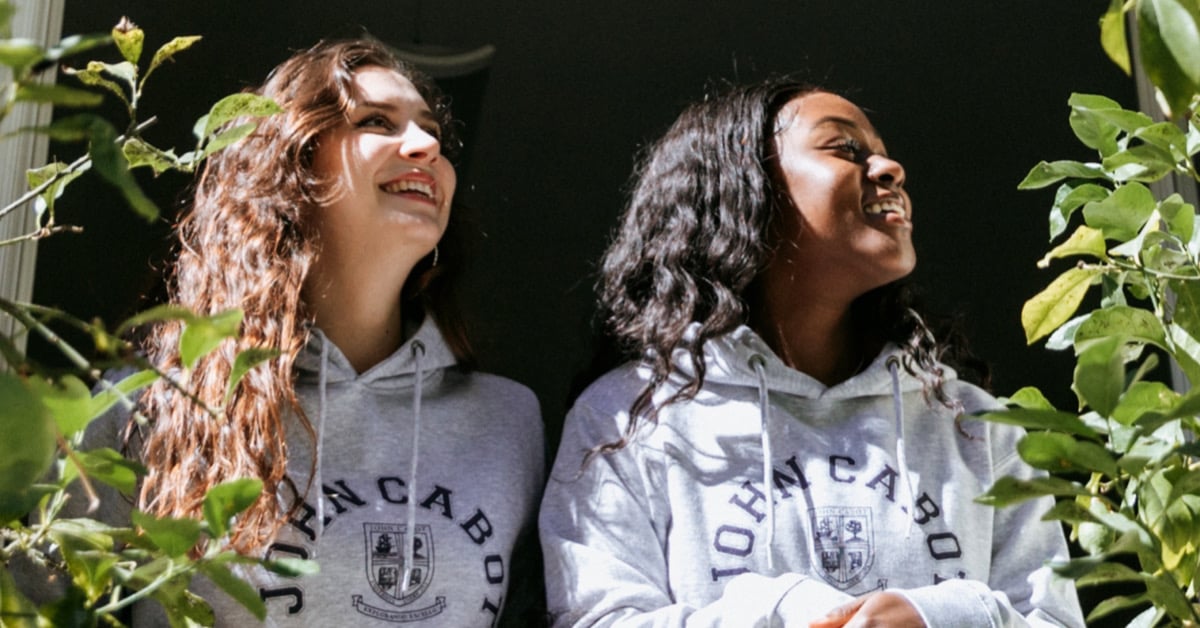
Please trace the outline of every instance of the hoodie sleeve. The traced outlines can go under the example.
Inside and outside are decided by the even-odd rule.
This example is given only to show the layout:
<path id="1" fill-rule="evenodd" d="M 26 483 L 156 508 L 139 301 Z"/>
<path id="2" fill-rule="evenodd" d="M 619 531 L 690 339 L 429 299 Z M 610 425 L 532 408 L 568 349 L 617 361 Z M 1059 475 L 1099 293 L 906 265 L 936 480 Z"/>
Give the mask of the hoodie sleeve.
<path id="1" fill-rule="evenodd" d="M 655 477 L 657 465 L 645 463 L 641 447 L 633 443 L 611 454 L 596 454 L 584 465 L 584 454 L 597 445 L 618 441 L 619 433 L 615 418 L 578 404 L 567 417 L 557 459 L 542 503 L 539 524 L 545 564 L 548 609 L 556 626 L 766 626 L 771 619 L 781 624 L 802 626 L 851 598 L 832 587 L 794 573 L 771 577 L 747 573 L 731 579 L 718 599 L 702 604 L 681 603 L 669 585 L 666 547 L 671 518 L 664 485 Z"/>
<path id="2" fill-rule="evenodd" d="M 951 579 L 934 585 L 901 591 L 917 608 L 929 626 L 1002 626 L 1006 627 L 1045 626 L 1081 628 L 1085 625 L 1074 584 L 1071 580 L 1055 575 L 1047 565 L 1051 560 L 1065 560 L 1069 555 L 1061 525 L 1056 521 L 1043 521 L 1040 517 L 1053 506 L 1053 498 L 1046 498 L 1025 501 L 1017 505 L 992 509 L 993 521 L 992 564 L 989 582 Z M 990 423 L 994 464 L 994 480 L 1007 475 L 1025 479 L 1046 475 L 1023 463 L 1016 451 L 1017 440 L 1024 434 L 1023 430 Z"/>

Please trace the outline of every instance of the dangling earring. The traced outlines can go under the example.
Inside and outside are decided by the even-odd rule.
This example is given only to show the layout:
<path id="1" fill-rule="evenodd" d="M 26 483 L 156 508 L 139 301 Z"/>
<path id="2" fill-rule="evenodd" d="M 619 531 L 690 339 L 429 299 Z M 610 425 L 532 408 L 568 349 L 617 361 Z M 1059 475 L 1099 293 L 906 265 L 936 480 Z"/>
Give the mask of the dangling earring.
<path id="1" fill-rule="evenodd" d="M 437 266 L 439 258 L 439 248 L 435 245 L 431 267 L 432 268 Z"/>

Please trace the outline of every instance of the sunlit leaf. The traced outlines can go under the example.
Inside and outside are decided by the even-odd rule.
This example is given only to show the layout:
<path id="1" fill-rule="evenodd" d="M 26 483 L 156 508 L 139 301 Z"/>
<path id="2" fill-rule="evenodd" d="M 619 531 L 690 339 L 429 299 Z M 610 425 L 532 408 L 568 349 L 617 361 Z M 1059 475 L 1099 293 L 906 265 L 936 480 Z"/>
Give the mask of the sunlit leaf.
<path id="1" fill-rule="evenodd" d="M 1108 97 L 1086 94 L 1072 94 L 1068 102 L 1071 107 L 1069 122 L 1076 135 L 1083 144 L 1098 151 L 1104 157 L 1117 151 L 1117 137 L 1122 130 L 1104 117 L 1094 114 L 1093 109 L 1121 109 L 1120 105 Z"/>
<path id="2" fill-rule="evenodd" d="M 1004 507 L 1030 499 L 1049 495 L 1064 496 L 1087 495 L 1089 491 L 1076 483 L 1060 478 L 1053 477 L 1037 478 L 1029 480 L 1022 480 L 1011 477 L 1003 477 L 998 480 L 988 491 L 976 499 L 977 502 L 998 507 Z"/>
<path id="3" fill-rule="evenodd" d="M 152 370 L 147 369 L 135 372 L 123 378 L 110 387 L 102 386 L 100 391 L 93 397 L 89 411 L 89 418 L 94 419 L 110 409 L 114 405 L 119 402 L 122 397 L 129 399 L 139 390 L 152 383 L 158 379 L 158 374 Z"/>
<path id="4" fill-rule="evenodd" d="M 1089 203 L 1083 209 L 1085 220 L 1090 227 L 1101 230 L 1107 238 L 1124 241 L 1135 237 L 1153 213 L 1157 204 L 1150 190 L 1140 183 L 1132 182 L 1118 188 L 1106 199 Z"/>
<path id="5" fill-rule="evenodd" d="M 264 567 L 271 572 L 287 577 L 292 577 L 309 576 L 317 574 L 320 570 L 318 561 L 294 558 L 278 558 L 269 560 L 264 563 Z"/>
<path id="6" fill-rule="evenodd" d="M 1110 59 L 1128 75 L 1132 74 L 1129 51 L 1126 41 L 1126 34 L 1124 14 L 1124 0 L 1110 0 L 1110 5 L 1101 20 L 1101 41 L 1103 49 Z"/>
<path id="7" fill-rule="evenodd" d="M 138 478 L 145 475 L 147 471 L 145 467 L 114 450 L 110 448 L 97 448 L 84 452 L 76 452 L 75 459 L 69 464 L 75 464 L 74 460 L 78 461 L 82 471 L 89 477 L 115 488 L 125 496 L 132 496 L 137 487 Z"/>
<path id="8" fill-rule="evenodd" d="M 192 368 L 199 359 L 211 351 L 224 340 L 236 336 L 243 316 L 243 310 L 235 308 L 218 313 L 208 317 L 197 317 L 188 322 L 180 336 L 179 347 L 181 360 L 186 368 Z"/>
<path id="9" fill-rule="evenodd" d="M 1081 255 L 1104 259 L 1103 258 L 1107 257 L 1106 252 L 1107 248 L 1104 233 L 1100 230 L 1091 228 L 1082 224 L 1067 240 L 1050 251 L 1038 262 L 1038 266 L 1044 268 L 1048 266 L 1051 260 L 1072 256 Z"/>
<path id="10" fill-rule="evenodd" d="M 44 57 L 44 50 L 37 42 L 29 39 L 13 38 L 15 39 L 0 39 L 0 63 L 14 70 L 14 74 L 20 75 L 31 66 Z"/>
<path id="11" fill-rule="evenodd" d="M 1109 172 L 1114 180 L 1121 182 L 1139 181 L 1147 183 L 1157 181 L 1176 169 L 1176 160 L 1169 150 L 1149 144 L 1140 144 L 1105 157 L 1103 161 L 1103 168 Z"/>
<path id="12" fill-rule="evenodd" d="M 131 513 L 133 523 L 142 529 L 147 537 L 169 557 L 181 557 L 193 548 L 198 541 L 201 533 L 200 523 L 191 519 L 179 519 L 167 517 L 158 518 L 134 509 Z"/>
<path id="13" fill-rule="evenodd" d="M 1118 338 L 1128 341 L 1151 344 L 1163 348 L 1167 348 L 1166 333 L 1159 319 L 1152 313 L 1141 308 L 1125 306 L 1113 306 L 1095 311 L 1081 323 L 1074 336 L 1074 340 L 1077 351 L 1083 351 L 1096 341 L 1108 338 Z"/>
<path id="14" fill-rule="evenodd" d="M 1125 373 L 1122 352 L 1123 339 L 1110 337 L 1093 342 L 1079 354 L 1074 375 L 1074 387 L 1082 402 L 1102 416 L 1111 416 L 1124 389 Z"/>
<path id="15" fill-rule="evenodd" d="M 230 518 L 252 505 L 258 498 L 262 491 L 262 482 L 258 479 L 244 478 L 223 483 L 211 488 L 205 496 L 203 508 L 204 516 L 213 537 L 221 537 L 225 535 Z"/>
<path id="16" fill-rule="evenodd" d="M 169 151 L 163 151 L 139 138 L 132 138 L 124 143 L 123 152 L 130 168 L 149 166 L 153 169 L 155 175 L 179 167 L 178 159 Z"/>
<path id="17" fill-rule="evenodd" d="M 240 603 L 258 619 L 263 620 L 266 615 L 266 607 L 257 590 L 235 575 L 228 569 L 221 565 L 210 563 L 203 563 L 200 567 L 201 571 L 215 584 L 231 597 Z"/>
<path id="18" fill-rule="evenodd" d="M 1054 411 L 1055 409 L 1052 404 L 1039 389 L 1031 386 L 1021 388 L 1007 399 L 1007 403 L 1013 404 L 1025 409 Z"/>
<path id="19" fill-rule="evenodd" d="M 126 61 L 131 64 L 136 64 L 140 59 L 144 43 L 144 32 L 128 19 L 123 17 L 119 23 L 112 29 L 111 35 L 118 49 Z"/>
<path id="20" fill-rule="evenodd" d="M 1131 425 L 1148 412 L 1168 413 L 1178 401 L 1180 396 L 1169 387 L 1161 382 L 1153 382 L 1141 381 L 1133 384 L 1122 396 L 1117 406 L 1112 413 L 1112 418 L 1123 425 Z"/>
<path id="21" fill-rule="evenodd" d="M 121 323 L 116 332 L 119 337 L 140 326 L 148 323 L 174 320 L 191 321 L 198 317 L 190 310 L 180 306 L 165 304 L 150 308 L 133 316 Z"/>
<path id="22" fill-rule="evenodd" d="M 1101 446 L 1095 443 L 1077 440 L 1066 434 L 1047 432 L 1036 432 L 1025 435 L 1018 445 L 1018 451 L 1023 459 L 1033 467 L 1059 473 L 1071 471 L 1100 472 L 1113 477 L 1118 476 L 1118 469 L 1114 458 Z"/>
<path id="23" fill-rule="evenodd" d="M 1195 58 L 1195 34 L 1188 41 L 1188 33 L 1196 30 L 1196 22 L 1194 13 L 1176 0 L 1142 0 L 1137 2 L 1138 38 L 1143 66 L 1150 80 L 1158 89 L 1168 109 L 1166 113 L 1172 117 L 1178 117 L 1183 115 L 1197 89 L 1198 81 L 1191 76 L 1200 65 Z M 1182 63 L 1192 63 L 1191 69 L 1183 69 Z M 1177 58 L 1176 49 L 1182 56 Z"/>
<path id="24" fill-rule="evenodd" d="M 263 96 L 247 93 L 238 93 L 223 98 L 213 105 L 208 113 L 198 121 L 195 130 L 197 138 L 201 140 L 208 138 L 219 128 L 240 116 L 259 117 L 268 116 L 283 111 L 272 99 Z"/>
<path id="25" fill-rule="evenodd" d="M 1070 183 L 1064 183 L 1058 189 L 1053 207 L 1050 213 L 1050 240 L 1055 239 L 1065 231 L 1071 215 L 1079 208 L 1087 203 L 1102 200 L 1108 197 L 1112 193 L 1109 189 L 1093 183 L 1074 184 Z"/>
<path id="26" fill-rule="evenodd" d="M 139 215 L 148 221 L 156 220 L 160 213 L 157 207 L 145 194 L 137 184 L 132 174 L 129 170 L 128 163 L 116 141 L 117 135 L 116 131 L 108 122 L 99 121 L 92 125 L 89 151 L 95 170 L 108 182 L 121 191 L 128 205 Z"/>
<path id="27" fill-rule="evenodd" d="M 1090 179 L 1105 179 L 1109 177 L 1098 164 L 1086 164 L 1074 161 L 1062 160 L 1051 162 L 1041 162 L 1032 169 L 1018 185 L 1018 189 L 1038 189 L 1069 178 Z"/>
<path id="28" fill-rule="evenodd" d="M 202 156 L 207 156 L 217 152 L 231 145 L 252 134 L 257 128 L 257 122 L 250 122 L 243 124 L 228 128 L 218 133 L 207 143 L 206 143 L 202 152 Z"/>
<path id="29" fill-rule="evenodd" d="M 1006 409 L 988 412 L 977 415 L 979 419 L 1000 423 L 1019 426 L 1029 430 L 1051 430 L 1064 432 L 1091 439 L 1098 439 L 1098 434 L 1084 423 L 1076 414 L 1052 410 L 1017 408 Z"/>
<path id="30" fill-rule="evenodd" d="M 202 38 L 199 36 L 180 36 L 174 38 L 159 48 L 154 55 L 150 64 L 143 77 L 142 81 L 143 86 L 151 73 L 164 63 L 173 59 L 174 55 L 190 47 Z"/>
<path id="31" fill-rule="evenodd" d="M 60 85 L 48 85 L 37 83 L 26 83 L 17 87 L 15 100 L 42 103 L 50 103 L 57 107 L 93 107 L 104 101 L 102 95 L 91 91 Z"/>
<path id="32" fill-rule="evenodd" d="M 9 510 L 27 501 L 22 495 L 30 485 L 45 475 L 54 457 L 56 449 L 56 433 L 54 421 L 37 393 L 16 375 L 9 372 L 0 372 L 0 436 L 0 496 L 0 519 L 6 522 L 13 513 Z"/>
<path id="33" fill-rule="evenodd" d="M 40 398 L 53 417 L 59 431 L 68 437 L 85 428 L 91 418 L 89 413 L 92 396 L 89 387 L 75 376 L 68 374 L 55 381 L 49 381 L 39 378 L 32 378 L 27 382 Z"/>
<path id="34" fill-rule="evenodd" d="M 1025 303 L 1021 315 L 1022 324 L 1025 331 L 1027 343 L 1031 344 L 1050 333 L 1071 318 L 1078 308 L 1091 284 L 1098 274 L 1097 270 L 1081 268 L 1072 268 L 1062 274 L 1040 293 Z"/>
<path id="35" fill-rule="evenodd" d="M 251 369 L 265 361 L 275 358 L 281 353 L 276 349 L 259 347 L 261 348 L 251 348 L 240 352 L 237 356 L 231 370 L 225 396 L 225 403 L 228 403 L 241 380 Z"/>

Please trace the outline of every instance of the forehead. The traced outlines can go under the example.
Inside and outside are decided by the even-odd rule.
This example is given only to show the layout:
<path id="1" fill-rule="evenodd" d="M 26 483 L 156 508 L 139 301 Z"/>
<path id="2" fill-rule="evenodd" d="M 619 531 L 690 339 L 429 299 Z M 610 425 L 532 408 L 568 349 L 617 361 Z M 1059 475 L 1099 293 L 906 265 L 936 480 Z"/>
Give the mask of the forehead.
<path id="1" fill-rule="evenodd" d="M 355 70 L 353 77 L 354 98 L 362 104 L 378 104 L 383 103 L 416 105 L 424 108 L 428 108 L 424 99 L 414 84 L 407 78 L 395 70 L 378 66 L 366 66 Z"/>
<path id="2" fill-rule="evenodd" d="M 865 114 L 857 105 L 838 95 L 826 92 L 814 92 L 795 97 L 780 110 L 777 127 L 782 131 L 795 131 L 808 132 L 828 125 L 854 127 L 869 135 L 877 138 L 878 134 Z"/>

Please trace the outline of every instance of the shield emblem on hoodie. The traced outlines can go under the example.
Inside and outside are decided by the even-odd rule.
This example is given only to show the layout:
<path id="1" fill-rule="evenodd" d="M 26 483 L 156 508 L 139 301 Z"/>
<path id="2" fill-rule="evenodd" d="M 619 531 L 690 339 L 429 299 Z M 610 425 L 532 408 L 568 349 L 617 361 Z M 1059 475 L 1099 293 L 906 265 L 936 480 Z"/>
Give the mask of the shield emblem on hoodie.
<path id="1" fill-rule="evenodd" d="M 430 585 L 433 575 L 433 543 L 429 524 L 415 525 L 413 560 L 408 589 L 402 592 L 401 580 L 404 575 L 405 546 L 408 541 L 407 525 L 391 523 L 364 523 L 364 533 L 367 576 L 372 589 L 380 598 L 396 606 L 404 606 L 411 603 L 421 596 Z"/>
<path id="2" fill-rule="evenodd" d="M 869 508 L 839 507 L 810 509 L 813 538 L 813 550 L 818 562 L 814 567 L 827 582 L 840 589 L 846 589 L 859 583 L 869 571 L 874 559 L 872 512 Z"/>

